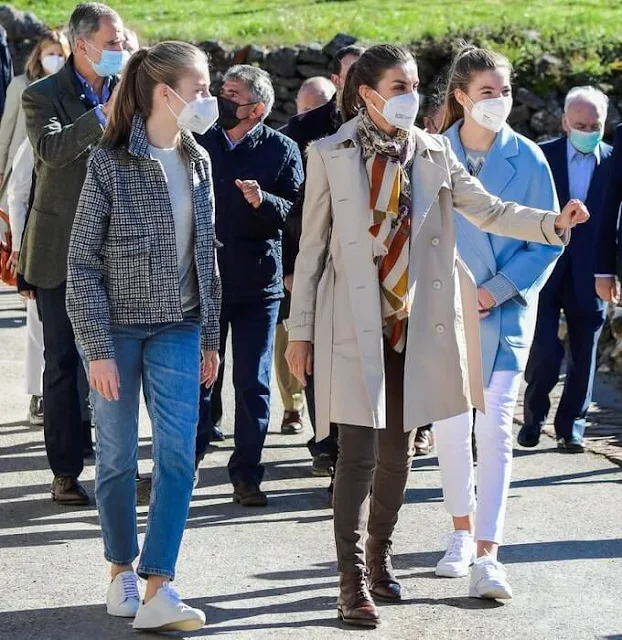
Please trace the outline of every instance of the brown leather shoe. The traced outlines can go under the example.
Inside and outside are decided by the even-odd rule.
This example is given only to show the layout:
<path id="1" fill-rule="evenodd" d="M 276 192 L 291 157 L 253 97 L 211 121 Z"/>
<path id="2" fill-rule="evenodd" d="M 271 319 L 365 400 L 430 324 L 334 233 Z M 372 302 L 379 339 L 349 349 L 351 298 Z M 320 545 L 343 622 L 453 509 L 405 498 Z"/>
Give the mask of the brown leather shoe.
<path id="1" fill-rule="evenodd" d="M 88 494 L 76 477 L 59 477 L 54 478 L 51 487 L 52 500 L 57 503 L 63 505 L 84 506 L 89 505 L 90 501 Z"/>
<path id="2" fill-rule="evenodd" d="M 375 627 L 380 623 L 379 614 L 368 588 L 366 574 L 363 570 L 352 573 L 340 573 L 340 582 L 339 586 L 340 590 L 338 601 L 338 616 L 344 623 L 355 626 L 370 627 Z"/>
<path id="3" fill-rule="evenodd" d="M 233 502 L 238 503 L 243 506 L 263 507 L 267 505 L 267 496 L 263 493 L 258 485 L 254 483 L 241 482 L 234 484 Z"/>
<path id="4" fill-rule="evenodd" d="M 375 599 L 386 602 L 396 602 L 402 600 L 402 592 L 400 583 L 396 579 L 392 565 L 391 558 L 391 546 L 387 544 L 381 546 L 377 546 L 368 543 L 366 549 L 366 561 L 369 572 L 370 592 Z"/>
<path id="5" fill-rule="evenodd" d="M 285 435 L 294 435 L 300 433 L 303 428 L 301 413 L 298 411 L 285 410 L 281 426 L 281 433 Z"/>

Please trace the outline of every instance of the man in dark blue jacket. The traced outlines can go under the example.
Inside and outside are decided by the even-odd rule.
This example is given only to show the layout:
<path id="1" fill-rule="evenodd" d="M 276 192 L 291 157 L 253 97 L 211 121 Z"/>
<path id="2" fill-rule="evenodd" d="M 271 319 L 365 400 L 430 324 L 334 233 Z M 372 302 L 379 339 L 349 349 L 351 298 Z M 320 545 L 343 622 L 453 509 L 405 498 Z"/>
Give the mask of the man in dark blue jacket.
<path id="1" fill-rule="evenodd" d="M 603 93 L 591 87 L 577 87 L 569 92 L 566 98 L 563 126 L 567 136 L 541 145 L 553 173 L 561 208 L 572 198 L 584 201 L 591 215 L 589 222 L 573 230 L 570 243 L 558 261 L 547 283 L 540 293 L 536 330 L 525 375 L 527 383 L 524 404 L 525 423 L 518 436 L 518 443 L 527 447 L 536 446 L 550 407 L 549 395 L 558 381 L 565 350 L 557 336 L 560 314 L 563 308 L 567 323 L 569 352 L 564 389 L 554 421 L 559 451 L 571 453 L 584 452 L 583 437 L 585 426 L 585 417 L 591 401 L 598 339 L 605 319 L 605 304 L 596 294 L 594 276 L 598 271 L 596 256 L 600 249 L 597 243 L 597 232 L 604 213 L 603 196 L 611 168 L 611 147 L 602 142 L 608 101 Z"/>
<path id="2" fill-rule="evenodd" d="M 268 502 L 260 487 L 264 470 L 260 462 L 270 417 L 270 382 L 275 331 L 280 301 L 283 297 L 282 250 L 282 230 L 303 179 L 302 161 L 296 143 L 263 124 L 274 103 L 274 92 L 268 73 L 256 67 L 238 64 L 225 75 L 219 99 L 219 123 L 198 140 L 209 152 L 212 160 L 216 210 L 216 235 L 222 245 L 218 252 L 223 290 L 221 321 L 221 355 L 223 362 L 228 331 L 231 327 L 233 354 L 233 382 L 235 390 L 235 447 L 229 463 L 229 475 L 234 488 L 233 500 L 245 506 L 263 506 Z M 211 410 L 210 397 L 221 395 L 223 369 L 211 394 L 202 403 L 202 415 L 197 436 L 197 462 L 204 454 L 209 438 Z"/>
<path id="3" fill-rule="evenodd" d="M 622 275 L 622 226 L 618 222 L 619 214 L 622 203 L 622 124 L 616 127 L 613 149 L 610 162 L 611 166 L 609 179 L 606 190 L 599 232 L 597 264 L 596 269 L 596 290 L 599 296 L 603 301 L 617 303 L 620 294 L 618 278 Z"/>

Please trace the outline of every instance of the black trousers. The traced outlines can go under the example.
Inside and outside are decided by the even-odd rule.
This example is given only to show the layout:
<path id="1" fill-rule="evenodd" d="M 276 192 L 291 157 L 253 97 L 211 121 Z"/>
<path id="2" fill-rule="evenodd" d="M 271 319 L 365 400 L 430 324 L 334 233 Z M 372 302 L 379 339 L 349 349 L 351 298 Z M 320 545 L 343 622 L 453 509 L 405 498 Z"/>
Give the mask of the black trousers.
<path id="1" fill-rule="evenodd" d="M 83 469 L 83 425 L 80 394 L 78 385 L 80 362 L 73 331 L 65 306 L 65 295 L 66 287 L 64 283 L 53 289 L 37 288 L 36 296 L 39 314 L 43 323 L 44 351 L 45 368 L 43 378 L 43 387 L 45 403 L 44 420 L 44 432 L 47 455 L 50 467 L 55 476 L 69 476 L 78 477 Z"/>
<path id="2" fill-rule="evenodd" d="M 331 458 L 335 466 L 337 461 L 339 447 L 338 446 L 338 424 L 330 423 L 330 432 L 328 437 L 321 441 L 316 441 L 315 404 L 314 381 L 313 376 L 307 376 L 307 385 L 305 389 L 309 418 L 312 426 L 314 435 L 307 443 L 308 448 L 312 456 L 314 457 L 320 454 L 328 454 Z"/>

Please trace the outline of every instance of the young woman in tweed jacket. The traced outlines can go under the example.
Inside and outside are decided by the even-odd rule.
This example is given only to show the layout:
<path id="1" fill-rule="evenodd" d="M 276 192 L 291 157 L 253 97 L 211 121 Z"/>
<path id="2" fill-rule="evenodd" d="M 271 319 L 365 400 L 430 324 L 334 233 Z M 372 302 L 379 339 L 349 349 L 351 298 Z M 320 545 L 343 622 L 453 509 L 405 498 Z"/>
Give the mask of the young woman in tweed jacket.
<path id="1" fill-rule="evenodd" d="M 212 385 L 218 370 L 219 326 L 221 287 L 215 256 L 213 191 L 209 156 L 194 140 L 191 132 L 202 133 L 214 123 L 218 114 L 216 100 L 210 96 L 208 63 L 205 53 L 186 43 L 169 42 L 136 52 L 126 67 L 100 147 L 92 156 L 76 214 L 68 257 L 67 307 L 89 374 L 97 433 L 97 461 L 96 494 L 106 558 L 112 565 L 106 608 L 111 615 L 134 618 L 134 629 L 194 631 L 206 622 L 203 612 L 186 606 L 171 586 L 193 487 L 195 444 L 200 382 Z M 138 444 L 138 406 L 142 383 L 153 430 L 153 484 L 146 535 L 136 574 L 132 564 L 139 554 L 135 506 L 135 478 Z M 147 580 L 146 595 L 141 603 L 137 586 L 137 574 Z"/>

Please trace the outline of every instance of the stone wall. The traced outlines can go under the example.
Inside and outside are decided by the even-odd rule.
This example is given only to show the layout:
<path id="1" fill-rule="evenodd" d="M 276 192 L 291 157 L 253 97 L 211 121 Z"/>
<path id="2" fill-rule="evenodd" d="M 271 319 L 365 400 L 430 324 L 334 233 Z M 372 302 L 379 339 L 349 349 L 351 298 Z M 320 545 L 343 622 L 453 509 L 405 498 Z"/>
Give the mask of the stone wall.
<path id="1" fill-rule="evenodd" d="M 232 48 L 215 41 L 204 41 L 198 45 L 210 55 L 214 90 L 218 87 L 224 72 L 234 64 L 256 64 L 270 72 L 275 87 L 276 101 L 270 124 L 277 126 L 284 124 L 296 112 L 295 97 L 302 82 L 307 78 L 318 75 L 328 76 L 330 63 L 337 51 L 342 47 L 355 43 L 357 38 L 340 33 L 326 45 L 317 43 L 293 47 L 289 46 L 271 49 L 250 45 L 240 48 Z M 529 138 L 539 141 L 560 135 L 564 95 L 571 84 L 588 83 L 590 79 L 574 78 L 568 73 L 566 61 L 551 53 L 539 54 L 517 73 L 514 82 L 514 107 L 508 121 L 516 130 Z M 438 92 L 444 75 L 452 57 L 456 41 L 448 38 L 439 41 L 427 38 L 410 46 L 417 59 L 423 95 L 431 95 Z M 5 28 L 13 56 L 16 73 L 21 73 L 26 58 L 34 42 L 45 26 L 31 13 L 17 10 L 9 5 L 0 5 L 0 24 Z M 610 308 L 608 324 L 603 331 L 599 352 L 599 365 L 601 370 L 622 373 L 622 309 Z M 616 125 L 622 121 L 622 81 L 611 84 L 601 83 L 601 88 L 611 97 L 605 136 L 610 138 Z M 542 78 L 548 78 L 555 90 L 541 91 L 537 87 L 542 85 Z M 525 32 L 521 37 L 531 40 L 539 38 L 536 32 Z M 565 326 L 562 320 L 560 335 L 565 334 Z M 478 44 L 478 35 L 470 39 Z"/>
<path id="2" fill-rule="evenodd" d="M 307 78 L 318 75 L 328 76 L 330 63 L 339 48 L 357 42 L 355 37 L 339 33 L 326 46 L 318 43 L 269 49 L 251 44 L 241 48 L 230 47 L 215 41 L 205 41 L 198 44 L 210 55 L 215 89 L 224 73 L 232 64 L 245 63 L 259 65 L 271 74 L 275 88 L 276 102 L 270 123 L 276 126 L 282 125 L 296 112 L 295 97 L 301 83 Z M 514 86 L 514 107 L 509 121 L 515 129 L 530 138 L 540 141 L 559 134 L 564 94 L 567 88 L 562 81 L 568 77 L 565 73 L 565 61 L 550 53 L 540 54 L 533 60 L 528 72 L 517 73 Z M 411 48 L 418 61 L 423 95 L 437 91 L 454 52 L 457 39 L 449 36 L 440 40 L 428 38 L 412 44 Z M 10 5 L 0 5 L 0 25 L 4 26 L 13 54 L 16 73 L 20 73 L 34 40 L 45 26 L 31 13 L 17 10 Z M 622 120 L 621 114 L 622 82 L 619 95 L 612 95 L 611 91 L 615 87 L 602 87 L 610 94 L 611 100 L 606 135 L 611 136 L 613 130 Z M 542 77 L 556 78 L 560 78 L 559 86 L 553 91 L 542 92 L 534 88 Z M 526 32 L 520 36 L 532 40 L 539 38 L 536 32 Z M 476 32 L 469 38 L 477 43 L 479 37 L 487 37 Z"/>

